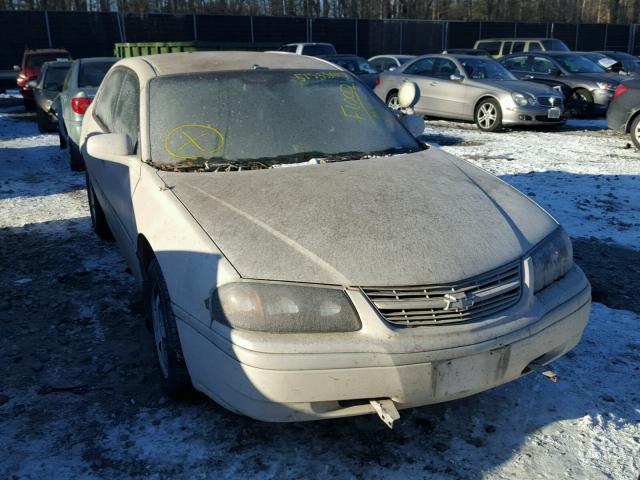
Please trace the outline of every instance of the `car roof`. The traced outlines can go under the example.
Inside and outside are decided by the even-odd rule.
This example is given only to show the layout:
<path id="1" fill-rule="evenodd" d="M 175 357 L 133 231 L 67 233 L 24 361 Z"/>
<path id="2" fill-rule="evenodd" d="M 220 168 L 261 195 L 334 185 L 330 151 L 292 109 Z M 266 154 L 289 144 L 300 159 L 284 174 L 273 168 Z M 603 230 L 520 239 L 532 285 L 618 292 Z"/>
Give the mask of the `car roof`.
<path id="1" fill-rule="evenodd" d="M 361 56 L 353 54 L 329 54 L 325 55 L 320 55 L 316 56 L 319 58 L 328 59 L 340 59 L 355 58 L 364 59 Z"/>
<path id="2" fill-rule="evenodd" d="M 560 40 L 552 37 L 523 37 L 519 38 L 513 37 L 504 37 L 502 38 L 485 38 L 477 40 L 477 42 L 486 41 L 529 41 L 550 40 Z"/>
<path id="3" fill-rule="evenodd" d="M 50 66 L 69 66 L 74 62 L 71 60 L 56 60 L 54 61 L 48 61 L 43 63 L 43 68 L 45 65 Z"/>
<path id="4" fill-rule="evenodd" d="M 138 65 L 145 64 L 151 66 L 157 76 L 196 72 L 213 71 L 249 70 L 257 67 L 289 69 L 318 69 L 331 70 L 339 68 L 326 61 L 317 58 L 304 55 L 293 55 L 282 52 L 257 52 L 235 51 L 224 51 L 220 52 L 193 52 L 162 54 L 127 58 L 119 63 L 134 68 Z"/>
<path id="5" fill-rule="evenodd" d="M 297 46 L 301 45 L 305 46 L 310 45 L 324 45 L 333 46 L 333 44 L 325 42 L 298 42 L 294 43 L 290 43 L 282 45 L 284 46 Z"/>
<path id="6" fill-rule="evenodd" d="M 86 57 L 88 58 L 83 58 L 75 60 L 79 63 L 85 63 L 100 62 L 117 61 L 121 59 L 118 57 Z"/>
<path id="7" fill-rule="evenodd" d="M 64 49 L 27 49 L 26 51 L 25 49 L 25 54 L 41 54 L 52 53 L 50 54 L 64 53 L 68 54 L 69 52 L 68 50 Z"/>

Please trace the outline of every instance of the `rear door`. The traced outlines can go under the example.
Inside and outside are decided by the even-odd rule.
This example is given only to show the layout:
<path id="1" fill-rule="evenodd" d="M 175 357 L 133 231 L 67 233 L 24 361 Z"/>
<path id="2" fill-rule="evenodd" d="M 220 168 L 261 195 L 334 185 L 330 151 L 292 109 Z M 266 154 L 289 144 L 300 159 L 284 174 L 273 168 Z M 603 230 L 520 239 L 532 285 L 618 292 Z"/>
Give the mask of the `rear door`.
<path id="1" fill-rule="evenodd" d="M 432 114 L 436 112 L 434 109 L 434 94 L 433 87 L 437 85 L 436 79 L 433 77 L 436 57 L 425 57 L 416 60 L 405 67 L 401 75 L 402 80 L 407 80 L 415 82 L 418 86 L 420 91 L 420 98 L 414 108 L 417 113 L 426 114 Z"/>

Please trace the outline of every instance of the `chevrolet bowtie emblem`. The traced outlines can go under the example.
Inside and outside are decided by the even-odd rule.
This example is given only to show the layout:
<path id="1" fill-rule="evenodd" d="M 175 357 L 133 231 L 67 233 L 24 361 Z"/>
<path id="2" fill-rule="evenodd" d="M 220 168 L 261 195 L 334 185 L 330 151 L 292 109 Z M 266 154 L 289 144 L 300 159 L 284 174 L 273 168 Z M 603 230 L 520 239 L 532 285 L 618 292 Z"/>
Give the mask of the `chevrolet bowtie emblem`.
<path id="1" fill-rule="evenodd" d="M 465 310 L 469 308 L 474 305 L 474 299 L 472 294 L 468 294 L 464 292 L 460 292 L 458 293 L 448 293 L 444 295 L 444 299 L 446 303 L 444 310 L 446 311 L 453 310 Z"/>

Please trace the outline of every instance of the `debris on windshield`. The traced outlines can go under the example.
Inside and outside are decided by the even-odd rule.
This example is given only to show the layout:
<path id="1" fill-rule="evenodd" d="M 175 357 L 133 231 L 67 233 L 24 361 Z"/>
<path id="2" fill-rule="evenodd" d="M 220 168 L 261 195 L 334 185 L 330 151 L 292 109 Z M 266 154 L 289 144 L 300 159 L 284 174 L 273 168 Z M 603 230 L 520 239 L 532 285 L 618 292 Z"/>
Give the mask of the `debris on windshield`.
<path id="1" fill-rule="evenodd" d="M 309 161 L 294 163 L 284 163 L 271 165 L 270 169 L 271 168 L 281 168 L 298 166 L 309 165 L 314 165 L 323 164 L 327 163 L 326 159 L 322 158 L 312 158 L 308 160 Z"/>

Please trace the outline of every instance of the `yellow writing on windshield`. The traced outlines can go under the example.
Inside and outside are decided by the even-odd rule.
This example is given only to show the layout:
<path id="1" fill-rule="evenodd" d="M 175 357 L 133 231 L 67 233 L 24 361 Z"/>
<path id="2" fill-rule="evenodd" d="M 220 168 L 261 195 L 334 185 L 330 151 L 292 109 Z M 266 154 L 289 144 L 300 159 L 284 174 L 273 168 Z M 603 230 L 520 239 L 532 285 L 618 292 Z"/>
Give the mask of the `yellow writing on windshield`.
<path id="1" fill-rule="evenodd" d="M 343 102 L 340 107 L 343 116 L 355 119 L 359 121 L 366 120 L 374 121 L 380 116 L 375 112 L 366 107 L 360 95 L 359 94 L 355 84 L 343 83 L 340 86 L 340 90 L 343 100 Z"/>
<path id="2" fill-rule="evenodd" d="M 174 158 L 182 159 L 191 158 L 207 158 L 212 156 L 223 148 L 224 144 L 224 137 L 216 128 L 209 126 L 197 124 L 183 124 L 174 128 L 167 133 L 164 143 L 164 148 L 168 155 Z"/>

